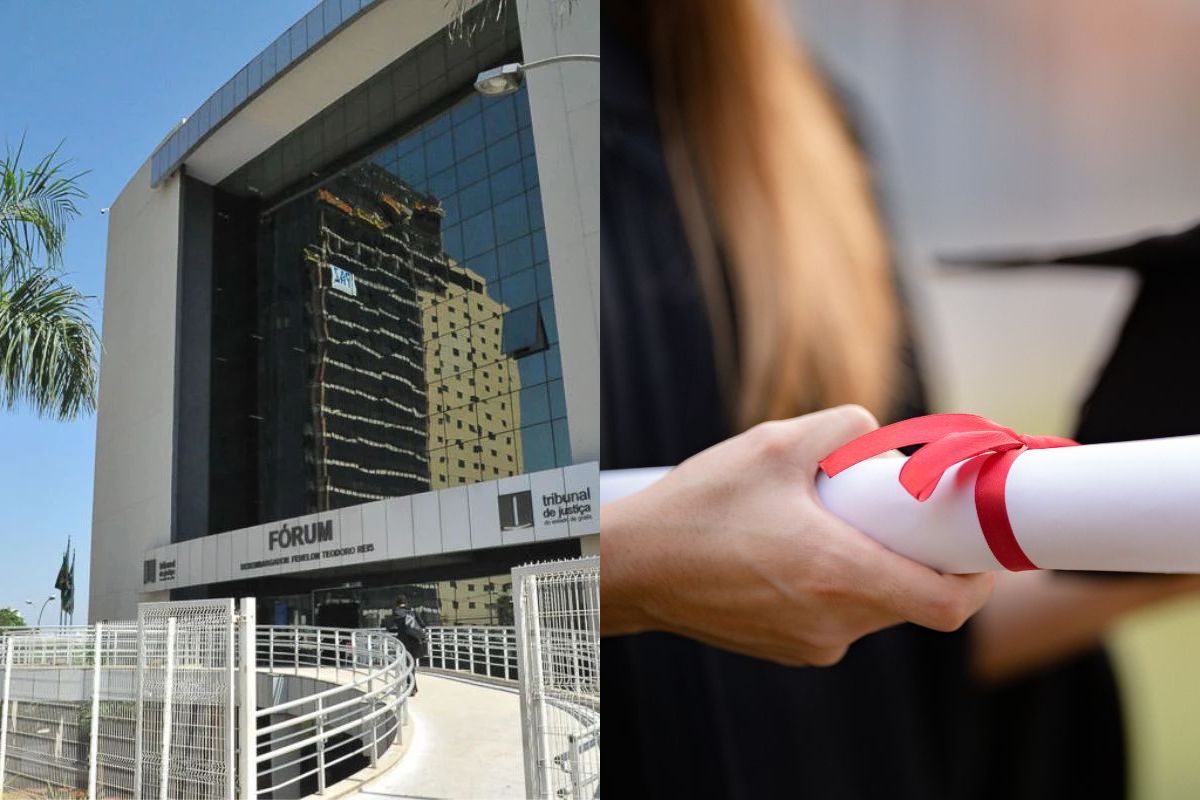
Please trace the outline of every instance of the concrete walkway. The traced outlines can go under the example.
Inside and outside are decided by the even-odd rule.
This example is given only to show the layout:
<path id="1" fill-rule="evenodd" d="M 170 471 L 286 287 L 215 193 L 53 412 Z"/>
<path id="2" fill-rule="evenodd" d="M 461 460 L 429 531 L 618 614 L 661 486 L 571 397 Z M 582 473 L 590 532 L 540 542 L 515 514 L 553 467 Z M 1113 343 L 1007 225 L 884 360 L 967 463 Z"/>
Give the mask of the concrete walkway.
<path id="1" fill-rule="evenodd" d="M 414 725 L 407 751 L 396 766 L 348 797 L 364 800 L 518 800 L 525 797 L 519 705 L 519 699 L 515 690 L 423 673 L 418 674 L 419 693 L 407 705 Z"/>

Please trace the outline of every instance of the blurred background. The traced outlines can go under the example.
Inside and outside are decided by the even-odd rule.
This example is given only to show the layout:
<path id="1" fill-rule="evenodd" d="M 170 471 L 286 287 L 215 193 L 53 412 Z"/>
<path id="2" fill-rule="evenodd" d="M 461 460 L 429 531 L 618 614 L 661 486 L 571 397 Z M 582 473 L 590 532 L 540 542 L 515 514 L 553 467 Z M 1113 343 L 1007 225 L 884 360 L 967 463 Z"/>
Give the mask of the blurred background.
<path id="1" fill-rule="evenodd" d="M 973 411 L 1029 433 L 1070 434 L 1080 405 L 1106 355 L 1136 288 L 1136 277 L 1125 271 L 1052 267 L 1009 271 L 951 271 L 936 265 L 937 253 L 1102 243 L 1156 230 L 1176 231 L 1200 219 L 1200 101 L 1193 91 L 1200 74 L 1200 1 L 1177 0 L 1009 0 L 1003 3 L 958 3 L 944 0 L 790 0 L 801 33 L 853 105 L 875 163 L 917 323 L 917 333 L 935 411 Z M 1110 637 L 1122 684 L 1130 741 L 1134 799 L 1151 800 L 1200 796 L 1200 599 L 1179 601 L 1127 618 Z"/>

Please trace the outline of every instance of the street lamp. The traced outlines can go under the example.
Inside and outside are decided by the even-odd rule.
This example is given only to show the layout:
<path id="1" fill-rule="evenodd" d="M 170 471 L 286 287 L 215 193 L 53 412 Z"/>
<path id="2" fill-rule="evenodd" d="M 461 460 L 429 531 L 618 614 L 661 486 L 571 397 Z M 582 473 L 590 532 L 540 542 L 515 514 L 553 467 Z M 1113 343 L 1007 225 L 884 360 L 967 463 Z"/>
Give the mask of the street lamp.
<path id="1" fill-rule="evenodd" d="M 509 63 L 478 73 L 474 87 L 481 95 L 497 97 L 513 93 L 520 88 L 524 73 L 531 69 L 551 64 L 571 61 L 584 62 L 600 62 L 600 56 L 589 54 L 564 54 L 522 63 Z"/>
<path id="2" fill-rule="evenodd" d="M 55 595 L 51 594 L 45 601 L 42 606 L 37 619 L 36 627 L 40 627 L 42 615 L 45 609 L 48 604 L 56 599 Z"/>

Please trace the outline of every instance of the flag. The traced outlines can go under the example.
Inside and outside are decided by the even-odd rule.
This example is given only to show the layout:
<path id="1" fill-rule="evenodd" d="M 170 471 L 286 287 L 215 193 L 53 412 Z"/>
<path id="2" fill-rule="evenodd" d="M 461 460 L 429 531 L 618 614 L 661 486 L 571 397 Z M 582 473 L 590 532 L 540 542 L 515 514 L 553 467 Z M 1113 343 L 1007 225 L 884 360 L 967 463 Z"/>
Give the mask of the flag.
<path id="1" fill-rule="evenodd" d="M 69 564 L 70 540 L 68 539 L 67 549 L 64 552 L 61 565 L 53 587 L 61 592 L 65 592 L 67 588 L 67 583 L 69 576 Z"/>
<path id="2" fill-rule="evenodd" d="M 75 551 L 72 550 L 69 570 L 67 574 L 66 587 L 62 601 L 62 608 L 64 613 L 69 616 L 73 617 L 75 584 L 74 575 Z"/>

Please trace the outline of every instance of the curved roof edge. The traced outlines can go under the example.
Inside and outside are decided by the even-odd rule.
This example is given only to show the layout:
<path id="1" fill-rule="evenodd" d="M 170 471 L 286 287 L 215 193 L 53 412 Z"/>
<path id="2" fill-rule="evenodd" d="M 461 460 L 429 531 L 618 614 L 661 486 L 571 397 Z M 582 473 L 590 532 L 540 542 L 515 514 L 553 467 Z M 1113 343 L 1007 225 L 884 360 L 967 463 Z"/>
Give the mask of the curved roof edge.
<path id="1" fill-rule="evenodd" d="M 187 157 L 221 125 L 254 98 L 334 35 L 380 0 L 323 0 L 319 4 L 285 31 L 230 79 L 169 134 L 151 156 L 150 183 L 155 187 L 177 170 Z"/>

